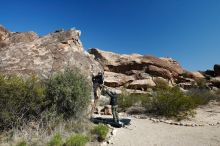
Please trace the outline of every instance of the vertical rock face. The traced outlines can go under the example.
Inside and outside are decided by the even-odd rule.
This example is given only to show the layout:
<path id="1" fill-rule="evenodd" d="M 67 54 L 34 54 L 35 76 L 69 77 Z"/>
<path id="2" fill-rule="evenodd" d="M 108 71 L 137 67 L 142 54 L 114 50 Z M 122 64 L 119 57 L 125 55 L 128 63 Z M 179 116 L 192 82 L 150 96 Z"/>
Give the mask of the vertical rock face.
<path id="1" fill-rule="evenodd" d="M 16 33 L 10 32 L 1 26 L 0 29 L 0 72 L 11 74 L 18 74 L 23 76 L 35 74 L 43 78 L 48 78 L 52 73 L 65 70 L 65 68 L 79 68 L 83 74 L 89 77 L 92 73 L 96 74 L 97 72 L 102 70 L 102 67 L 95 61 L 91 55 L 85 53 L 83 49 L 82 43 L 80 41 L 80 31 L 73 29 L 66 31 L 62 31 L 64 30 L 54 32 L 42 37 L 38 37 L 38 35 L 33 32 L 28 32 Z"/>

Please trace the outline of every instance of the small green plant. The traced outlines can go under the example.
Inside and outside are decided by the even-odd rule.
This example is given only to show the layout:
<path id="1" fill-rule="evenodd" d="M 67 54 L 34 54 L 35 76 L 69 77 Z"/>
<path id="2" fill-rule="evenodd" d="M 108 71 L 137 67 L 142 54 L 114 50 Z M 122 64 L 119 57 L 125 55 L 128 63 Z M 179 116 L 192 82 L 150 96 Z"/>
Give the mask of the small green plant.
<path id="1" fill-rule="evenodd" d="M 105 140 L 109 131 L 109 127 L 108 126 L 103 124 L 98 124 L 100 125 L 95 126 L 93 130 L 92 129 L 92 133 L 98 136 L 98 141 L 102 141 Z"/>
<path id="2" fill-rule="evenodd" d="M 62 138 L 60 134 L 56 134 L 56 136 L 55 134 L 49 142 L 48 142 L 47 146 L 62 146 L 63 144 Z"/>
<path id="3" fill-rule="evenodd" d="M 77 135 L 72 135 L 72 136 L 68 138 L 65 144 L 65 146 L 85 146 L 89 139 L 87 138 L 89 137 L 79 134 L 75 134 Z"/>
<path id="4" fill-rule="evenodd" d="M 27 146 L 27 142 L 23 140 L 24 141 L 22 141 L 15 145 L 18 146 Z"/>

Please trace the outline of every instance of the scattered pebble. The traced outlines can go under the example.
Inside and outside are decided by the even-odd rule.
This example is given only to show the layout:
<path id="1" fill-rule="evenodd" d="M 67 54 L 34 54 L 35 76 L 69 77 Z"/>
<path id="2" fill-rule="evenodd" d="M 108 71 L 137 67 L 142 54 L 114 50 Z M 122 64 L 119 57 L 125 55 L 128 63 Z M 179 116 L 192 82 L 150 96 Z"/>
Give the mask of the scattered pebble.
<path id="1" fill-rule="evenodd" d="M 172 125 L 186 126 L 191 127 L 206 126 L 203 124 L 189 123 L 174 122 L 172 122 L 168 120 L 162 119 L 158 119 L 150 117 L 148 118 L 147 116 L 141 115 L 134 115 L 133 117 L 141 119 L 148 119 L 155 123 L 161 122 Z M 219 124 L 220 124 L 220 122 L 218 122 L 214 124 L 205 124 L 208 126 L 215 126 Z"/>
<path id="2" fill-rule="evenodd" d="M 166 120 L 160 119 L 160 122 L 164 122 Z"/>
<path id="3" fill-rule="evenodd" d="M 166 121 L 167 124 L 171 124 L 171 122 L 170 121 Z"/>
<path id="4" fill-rule="evenodd" d="M 174 125 L 178 125 L 178 123 L 174 122 Z"/>
<path id="5" fill-rule="evenodd" d="M 113 129 L 111 133 L 111 135 L 115 136 L 117 131 L 117 129 Z"/>
<path id="6" fill-rule="evenodd" d="M 99 145 L 102 146 L 106 146 L 108 144 L 105 140 L 105 142 L 103 142 Z"/>

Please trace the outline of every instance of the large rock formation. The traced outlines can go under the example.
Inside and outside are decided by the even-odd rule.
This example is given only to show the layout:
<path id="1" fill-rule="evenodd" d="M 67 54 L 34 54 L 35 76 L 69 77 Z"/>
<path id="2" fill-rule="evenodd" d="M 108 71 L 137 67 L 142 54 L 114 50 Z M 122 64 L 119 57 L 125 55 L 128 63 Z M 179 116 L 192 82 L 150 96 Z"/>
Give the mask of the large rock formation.
<path id="1" fill-rule="evenodd" d="M 97 60 L 101 60 L 100 61 L 107 72 L 107 70 L 113 72 L 122 73 L 126 74 L 127 71 L 134 70 L 146 70 L 149 65 L 154 66 L 165 69 L 166 70 L 170 73 L 172 77 L 177 77 L 178 75 L 183 73 L 184 71 L 180 65 L 175 61 L 169 58 L 170 59 L 162 59 L 151 56 L 145 56 L 137 54 L 127 55 L 120 55 L 115 53 L 104 51 L 102 51 L 98 49 L 92 48 L 94 49 L 90 49 L 89 52 L 94 55 Z M 167 78 L 170 78 L 170 76 L 167 76 Z"/>
<path id="2" fill-rule="evenodd" d="M 10 74 L 18 74 L 23 76 L 36 75 L 42 78 L 48 78 L 52 73 L 65 70 L 65 68 L 73 68 L 71 69 L 79 68 L 83 74 L 90 78 L 92 73 L 95 74 L 103 68 L 95 61 L 92 56 L 85 52 L 82 45 L 80 41 L 80 30 L 71 29 L 67 31 L 62 30 L 54 32 L 42 37 L 39 36 L 33 32 L 11 32 L 4 28 L 5 27 L 0 26 L 0 72 Z"/>
<path id="3" fill-rule="evenodd" d="M 109 86 L 110 87 L 119 87 L 124 85 L 129 82 L 133 81 L 136 79 L 132 76 L 129 76 L 124 74 L 111 72 L 106 71 L 104 75 L 105 77 L 105 82 L 104 80 L 105 85 Z"/>
<path id="4" fill-rule="evenodd" d="M 138 90 L 141 91 L 145 91 L 149 88 L 153 88 L 156 84 L 157 78 L 166 82 L 171 86 L 176 85 L 182 88 L 187 90 L 192 88 L 196 88 L 202 86 L 205 88 L 211 89 L 214 87 L 220 87 L 220 81 L 218 76 L 220 76 L 220 65 L 216 64 L 214 67 L 214 70 L 209 70 L 204 72 L 200 71 L 195 72 L 191 72 L 183 69 L 178 62 L 171 58 L 158 58 L 156 57 L 137 54 L 126 55 L 122 55 L 110 52 L 104 51 L 95 48 L 91 48 L 88 52 L 94 55 L 95 59 L 103 66 L 105 73 L 105 84 L 110 87 L 124 87 L 128 89 Z"/>
<path id="5" fill-rule="evenodd" d="M 17 74 L 22 76 L 37 75 L 42 78 L 47 78 L 55 72 L 62 71 L 66 68 L 70 68 L 72 69 L 79 68 L 82 74 L 86 75 L 90 80 L 91 74 L 95 75 L 100 71 L 105 71 L 105 85 L 115 88 L 119 92 L 121 87 L 126 87 L 129 92 L 143 93 L 150 88 L 154 87 L 158 78 L 168 82 L 172 85 L 178 85 L 186 89 L 190 88 L 196 85 L 198 80 L 205 80 L 210 88 L 214 87 L 220 87 L 220 82 L 219 78 L 220 74 L 220 65 L 218 64 L 214 65 L 214 70 L 210 70 L 203 72 L 190 72 L 183 69 L 178 62 L 170 58 L 159 58 L 151 56 L 146 56 L 137 54 L 127 55 L 122 55 L 93 48 L 89 50 L 90 54 L 85 51 L 80 40 L 80 30 L 72 29 L 66 31 L 62 30 L 59 30 L 42 37 L 39 37 L 35 32 L 11 32 L 0 25 L 0 72 L 8 74 Z"/>
<path id="6" fill-rule="evenodd" d="M 147 90 L 147 88 L 151 88 L 155 86 L 155 84 L 152 78 L 153 77 L 163 77 L 163 78 L 168 80 L 174 82 L 179 78 L 179 76 L 185 72 L 181 66 L 174 60 L 170 58 L 158 58 L 151 56 L 145 56 L 137 54 L 127 55 L 122 55 L 93 48 L 89 50 L 89 53 L 93 54 L 95 57 L 103 67 L 105 71 L 106 75 L 105 76 L 105 84 L 109 86 L 114 87 L 124 86 L 130 89 L 136 89 Z"/>

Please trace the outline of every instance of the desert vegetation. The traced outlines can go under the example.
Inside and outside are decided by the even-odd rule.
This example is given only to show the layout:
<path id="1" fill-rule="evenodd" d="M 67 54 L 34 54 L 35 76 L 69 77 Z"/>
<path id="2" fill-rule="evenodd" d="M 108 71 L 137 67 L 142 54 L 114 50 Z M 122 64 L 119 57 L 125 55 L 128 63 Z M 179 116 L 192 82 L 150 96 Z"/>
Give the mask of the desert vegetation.
<path id="1" fill-rule="evenodd" d="M 0 81 L 0 139 L 1 143 L 7 145 L 28 146 L 26 145 L 71 146 L 83 146 L 90 141 L 101 141 L 105 140 L 109 131 L 109 127 L 102 124 L 95 126 L 90 122 L 89 122 L 87 114 L 90 101 L 92 88 L 86 78 L 78 72 L 80 71 L 67 69 L 64 72 L 60 72 L 55 74 L 45 81 L 35 76 L 24 78 L 14 75 L 8 75 L 0 74 Z M 183 91 L 177 86 L 172 87 L 162 80 L 155 81 L 157 86 L 153 88 L 152 92 L 145 94 L 136 94 L 138 93 L 129 94 L 124 88 L 118 100 L 120 111 L 126 111 L 131 107 L 142 107 L 145 113 L 155 116 L 164 116 L 168 118 L 174 118 L 178 120 L 192 116 L 196 107 L 207 104 L 211 100 L 215 100 L 219 101 L 220 97 L 220 91 L 218 90 L 214 92 L 206 88 L 204 81 L 197 81 L 198 86 L 187 91 Z"/>
<path id="2" fill-rule="evenodd" d="M 85 145 L 88 141 L 89 140 L 88 137 L 80 134 L 78 134 L 76 135 L 70 136 L 67 140 L 65 144 L 67 146 L 85 146 Z"/>
<path id="3" fill-rule="evenodd" d="M 63 72 L 56 73 L 47 80 L 42 80 L 34 76 L 24 79 L 15 75 L 0 75 L 0 142 L 6 145 L 16 145 L 20 146 L 33 145 L 37 145 L 60 146 L 64 145 L 71 146 L 83 146 L 88 142 L 91 135 L 92 124 L 88 120 L 87 114 L 91 96 L 91 86 L 84 76 L 79 73 L 79 70 L 71 70 L 67 69 Z M 102 133 L 98 136 L 103 139 L 105 135 Z M 99 135 L 99 130 L 95 130 L 98 132 Z"/>
<path id="4" fill-rule="evenodd" d="M 153 90 L 152 93 L 146 94 L 130 94 L 128 93 L 124 90 L 122 90 L 122 93 L 119 98 L 119 106 L 121 111 L 125 111 L 131 107 L 142 107 L 145 109 L 145 113 L 154 115 L 159 116 L 164 116 L 170 118 L 175 118 L 179 120 L 191 116 L 193 116 L 195 113 L 192 111 L 199 106 L 207 104 L 210 100 L 215 100 L 219 101 L 219 91 L 214 92 L 209 90 L 204 87 L 204 84 L 202 80 L 200 86 L 191 89 L 187 91 L 183 91 L 177 86 L 173 87 L 169 87 L 167 83 L 160 80 L 156 81 L 157 85 Z"/>
<path id="5" fill-rule="evenodd" d="M 96 126 L 95 125 L 94 129 L 91 130 L 92 134 L 96 135 L 96 136 L 98 140 L 98 141 L 102 141 L 105 140 L 109 131 L 109 130 L 108 126 L 103 124 L 100 124 Z"/>

